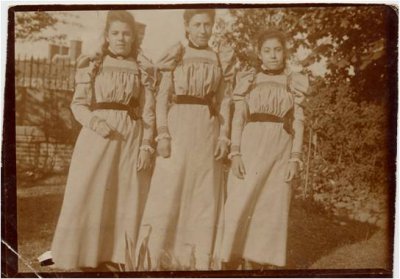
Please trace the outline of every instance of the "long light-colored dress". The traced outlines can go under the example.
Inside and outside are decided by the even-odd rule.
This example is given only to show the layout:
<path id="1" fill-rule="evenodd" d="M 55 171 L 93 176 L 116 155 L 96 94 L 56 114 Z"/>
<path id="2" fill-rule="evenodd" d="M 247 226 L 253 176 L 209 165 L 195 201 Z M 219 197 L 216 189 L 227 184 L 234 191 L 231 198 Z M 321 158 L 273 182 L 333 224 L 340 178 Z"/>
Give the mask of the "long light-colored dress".
<path id="1" fill-rule="evenodd" d="M 238 81 L 233 93 L 234 94 L 235 110 L 232 125 L 232 139 L 231 154 L 234 155 L 240 152 L 246 171 L 244 179 L 239 179 L 230 172 L 228 177 L 227 188 L 227 199 L 225 204 L 222 231 L 222 239 L 219 258 L 224 262 L 244 259 L 262 264 L 270 264 L 278 266 L 285 266 L 288 216 L 291 193 L 290 184 L 284 181 L 291 153 L 298 154 L 301 150 L 303 135 L 303 110 L 296 98 L 288 90 L 289 72 L 276 75 L 271 75 L 263 73 L 248 72 L 238 74 Z M 294 108 L 293 135 L 289 134 L 283 123 L 277 122 L 249 122 L 249 115 L 255 113 L 269 114 L 282 118 Z"/>
<path id="2" fill-rule="evenodd" d="M 119 59 L 106 55 L 103 60 L 92 83 L 93 62 L 84 62 L 77 71 L 76 80 L 76 87 L 71 107 L 74 116 L 83 126 L 76 143 L 72 158 L 62 207 L 51 248 L 52 257 L 56 267 L 64 269 L 71 269 L 79 267 L 96 267 L 103 262 L 125 263 L 127 249 L 135 244 L 139 223 L 147 193 L 151 174 L 147 171 L 137 172 L 137 156 L 140 148 L 148 148 L 152 141 L 155 121 L 154 109 L 153 82 L 150 75 L 145 71 L 144 63 L 139 63 L 132 59 Z M 94 102 L 113 102 L 127 105 L 135 97 L 140 103 L 137 113 L 142 116 L 142 120 L 135 120 L 124 110 L 105 109 L 91 110 L 90 105 Z M 117 132 L 111 137 L 105 138 L 93 131 L 94 122 L 101 119 Z"/>
<path id="3" fill-rule="evenodd" d="M 232 56 L 224 54 L 223 59 L 210 49 L 195 49 L 184 43 L 179 43 L 170 49 L 158 64 L 162 77 L 156 99 L 156 110 L 158 138 L 171 137 L 171 156 L 167 158 L 157 156 L 149 194 L 142 221 L 137 245 L 139 257 L 137 270 L 206 270 L 210 267 L 218 217 L 223 202 L 222 163 L 214 159 L 214 153 L 218 139 L 226 139 L 229 133 L 229 120 L 230 116 L 232 67 L 221 67 L 220 62 L 226 66 Z M 214 95 L 214 101 L 219 112 L 217 116 L 211 116 L 209 106 L 196 104 L 171 104 L 172 94 L 194 96 L 203 98 L 210 93 Z"/>

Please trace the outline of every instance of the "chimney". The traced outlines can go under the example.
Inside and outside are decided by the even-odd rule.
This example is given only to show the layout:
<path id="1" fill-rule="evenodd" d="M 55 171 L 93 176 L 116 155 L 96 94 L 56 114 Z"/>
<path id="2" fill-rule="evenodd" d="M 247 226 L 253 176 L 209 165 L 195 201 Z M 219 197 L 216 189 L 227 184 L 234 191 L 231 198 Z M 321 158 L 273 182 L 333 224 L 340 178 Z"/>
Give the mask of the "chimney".
<path id="1" fill-rule="evenodd" d="M 54 56 L 55 55 L 60 53 L 60 46 L 53 44 L 49 44 L 48 56 L 48 60 L 51 61 Z"/>
<path id="2" fill-rule="evenodd" d="M 81 55 L 82 47 L 82 41 L 78 40 L 72 40 L 70 41 L 69 56 L 72 61 L 76 61 L 79 56 Z"/>

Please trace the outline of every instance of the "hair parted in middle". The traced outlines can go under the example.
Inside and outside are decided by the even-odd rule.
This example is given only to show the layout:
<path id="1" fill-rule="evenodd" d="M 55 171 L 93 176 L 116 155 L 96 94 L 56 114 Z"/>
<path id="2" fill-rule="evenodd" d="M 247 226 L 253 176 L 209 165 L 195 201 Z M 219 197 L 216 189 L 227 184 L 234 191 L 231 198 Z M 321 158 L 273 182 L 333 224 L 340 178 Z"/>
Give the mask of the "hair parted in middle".
<path id="1" fill-rule="evenodd" d="M 262 46 L 266 40 L 271 39 L 276 39 L 281 43 L 284 53 L 284 60 L 288 59 L 287 58 L 287 47 L 286 42 L 287 44 L 286 34 L 280 30 L 276 28 L 269 28 L 263 30 L 258 33 L 256 44 L 257 49 L 257 52 L 260 52 Z"/>
<path id="2" fill-rule="evenodd" d="M 185 9 L 184 13 L 183 14 L 184 22 L 186 26 L 188 25 L 192 17 L 198 14 L 208 14 L 211 19 L 213 23 L 215 20 L 215 16 L 216 14 L 215 9 Z"/>
<path id="3" fill-rule="evenodd" d="M 137 32 L 136 23 L 133 15 L 127 11 L 123 10 L 110 10 L 107 14 L 106 23 L 103 34 L 103 43 L 101 49 L 101 56 L 103 56 L 108 50 L 109 45 L 106 39 L 108 32 L 112 22 L 119 21 L 128 24 L 132 32 L 133 40 L 131 48 L 132 48 L 129 56 L 136 59 L 138 54 L 139 48 L 139 44 Z"/>

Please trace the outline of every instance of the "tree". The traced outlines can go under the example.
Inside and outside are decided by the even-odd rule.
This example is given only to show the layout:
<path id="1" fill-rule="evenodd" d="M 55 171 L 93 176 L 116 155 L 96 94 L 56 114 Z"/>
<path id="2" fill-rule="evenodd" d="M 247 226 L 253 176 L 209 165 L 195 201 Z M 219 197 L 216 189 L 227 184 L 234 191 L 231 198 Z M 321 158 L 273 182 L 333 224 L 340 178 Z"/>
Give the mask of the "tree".
<path id="1" fill-rule="evenodd" d="M 389 22 L 395 13 L 390 7 L 369 5 L 364 6 L 294 7 L 288 8 L 238 9 L 230 10 L 231 20 L 216 23 L 219 28 L 224 27 L 224 33 L 219 40 L 227 42 L 234 47 L 238 59 L 243 67 L 251 66 L 257 67 L 260 62 L 255 54 L 255 43 L 258 33 L 265 28 L 274 27 L 283 30 L 287 34 L 289 51 L 291 60 L 311 76 L 313 96 L 306 104 L 306 129 L 304 150 L 311 153 L 307 180 L 310 196 L 324 202 L 327 208 L 339 209 L 345 203 L 349 211 L 360 209 L 353 205 L 355 200 L 369 201 L 371 191 L 377 193 L 385 192 L 388 184 L 388 155 L 386 151 L 388 130 L 388 105 L 390 96 L 389 83 L 388 42 Z M 327 71 L 325 75 L 313 74 L 312 66 L 321 61 L 326 61 L 325 66 Z M 305 174 L 301 185 L 305 185 Z M 322 200 L 320 194 L 325 195 Z"/>
<path id="2" fill-rule="evenodd" d="M 80 26 L 82 25 L 73 20 L 77 17 L 70 13 L 64 12 L 53 12 L 37 11 L 35 12 L 15 12 L 15 39 L 21 41 L 33 41 L 46 40 L 48 41 L 63 40 L 66 38 L 66 34 L 61 33 L 52 35 L 47 35 L 43 33 L 50 29 L 56 30 L 57 25 L 61 24 L 70 24 Z"/>

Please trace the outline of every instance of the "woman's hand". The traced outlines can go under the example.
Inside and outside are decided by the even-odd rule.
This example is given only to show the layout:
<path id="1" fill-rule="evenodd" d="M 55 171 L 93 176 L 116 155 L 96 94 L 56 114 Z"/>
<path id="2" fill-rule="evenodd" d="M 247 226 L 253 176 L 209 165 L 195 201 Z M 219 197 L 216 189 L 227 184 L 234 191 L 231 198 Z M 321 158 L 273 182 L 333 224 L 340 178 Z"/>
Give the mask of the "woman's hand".
<path id="1" fill-rule="evenodd" d="M 151 155 L 150 151 L 140 149 L 142 150 L 139 150 L 137 165 L 137 171 L 145 170 L 150 168 L 151 166 Z"/>
<path id="2" fill-rule="evenodd" d="M 158 154 L 164 158 L 166 158 L 170 156 L 171 150 L 170 139 L 166 138 L 162 138 L 164 139 L 159 140 L 157 146 L 157 150 Z"/>
<path id="3" fill-rule="evenodd" d="M 214 154 L 216 160 L 219 160 L 225 157 L 228 153 L 228 145 L 225 141 L 219 140 L 218 140 L 216 148 Z"/>
<path id="4" fill-rule="evenodd" d="M 286 183 L 287 182 L 291 182 L 293 179 L 297 174 L 299 170 L 299 167 L 298 162 L 293 161 L 289 161 L 291 162 L 288 162 L 288 166 L 285 178 Z"/>
<path id="5" fill-rule="evenodd" d="M 103 137 L 106 138 L 110 137 L 113 134 L 114 130 L 103 120 L 104 121 L 99 121 L 96 126 L 95 125 L 94 131 Z"/>
<path id="6" fill-rule="evenodd" d="M 240 179 L 244 179 L 244 176 L 246 173 L 244 164 L 240 155 L 235 155 L 237 156 L 232 157 L 231 162 L 231 169 L 233 173 L 236 177 Z"/>

